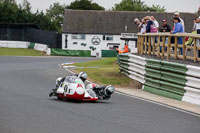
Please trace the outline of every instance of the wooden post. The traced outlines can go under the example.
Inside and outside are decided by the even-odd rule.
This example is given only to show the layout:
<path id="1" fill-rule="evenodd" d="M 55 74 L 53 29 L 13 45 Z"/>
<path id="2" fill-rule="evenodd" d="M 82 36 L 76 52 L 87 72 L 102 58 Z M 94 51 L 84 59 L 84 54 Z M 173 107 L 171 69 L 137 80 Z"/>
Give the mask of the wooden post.
<path id="1" fill-rule="evenodd" d="M 165 36 L 163 36 L 162 39 L 162 51 L 161 58 L 164 59 L 164 55 L 165 51 L 164 52 L 165 48 Z"/>
<path id="2" fill-rule="evenodd" d="M 194 62 L 198 61 L 197 60 L 197 48 L 196 43 L 197 45 L 197 40 L 198 39 L 194 38 Z"/>
<path id="3" fill-rule="evenodd" d="M 141 47 L 140 45 L 141 53 L 139 54 L 143 55 L 144 51 L 143 53 L 144 49 L 144 36 L 141 36 L 142 40 L 141 38 Z"/>
<path id="4" fill-rule="evenodd" d="M 149 36 L 148 39 L 148 55 L 152 54 L 151 53 L 151 36 Z"/>
<path id="5" fill-rule="evenodd" d="M 140 51 L 140 48 L 141 36 L 138 36 L 137 43 L 137 52 L 139 55 Z"/>
<path id="6" fill-rule="evenodd" d="M 170 46 L 171 42 L 171 36 L 168 37 L 167 52 L 167 61 L 169 59 L 171 51 L 171 44 Z"/>
<path id="7" fill-rule="evenodd" d="M 155 55 L 155 36 L 153 36 L 153 55 Z"/>
<path id="8" fill-rule="evenodd" d="M 175 37 L 175 38 L 175 45 L 174 50 L 175 54 L 175 58 L 176 60 L 178 56 L 177 53 L 178 41 L 177 37 Z"/>
<path id="9" fill-rule="evenodd" d="M 145 36 L 145 54 L 147 54 L 147 36 Z"/>
<path id="10" fill-rule="evenodd" d="M 183 60 L 187 59 L 186 58 L 186 48 L 185 41 L 185 37 L 183 37 L 183 49 L 182 47 L 183 53 Z"/>
<path id="11" fill-rule="evenodd" d="M 157 44 L 157 57 L 160 57 L 160 36 L 157 36 L 157 41 L 158 39 Z"/>

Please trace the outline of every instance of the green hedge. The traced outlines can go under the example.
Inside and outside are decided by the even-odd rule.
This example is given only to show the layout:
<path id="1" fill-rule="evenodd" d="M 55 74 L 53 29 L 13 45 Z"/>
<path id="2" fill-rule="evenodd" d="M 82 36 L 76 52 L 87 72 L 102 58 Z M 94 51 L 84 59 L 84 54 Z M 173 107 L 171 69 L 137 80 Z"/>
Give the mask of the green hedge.
<path id="1" fill-rule="evenodd" d="M 53 48 L 51 48 L 51 55 L 62 56 L 75 56 L 86 57 L 90 57 L 91 55 L 91 51 L 89 50 L 65 50 Z"/>

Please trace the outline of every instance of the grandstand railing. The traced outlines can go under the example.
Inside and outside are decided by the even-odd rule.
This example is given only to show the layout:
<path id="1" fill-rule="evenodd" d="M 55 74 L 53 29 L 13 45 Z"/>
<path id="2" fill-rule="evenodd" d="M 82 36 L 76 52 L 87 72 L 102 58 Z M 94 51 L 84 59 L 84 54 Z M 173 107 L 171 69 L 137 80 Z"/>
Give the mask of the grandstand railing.
<path id="1" fill-rule="evenodd" d="M 166 58 L 167 60 L 171 58 L 177 59 L 188 60 L 192 60 L 195 62 L 200 61 L 200 59 L 198 56 L 198 50 L 200 50 L 200 35 L 196 34 L 186 33 L 179 33 L 175 34 L 165 33 L 148 33 L 144 34 L 138 33 L 137 36 L 138 34 L 137 50 L 138 54 L 144 55 L 154 55 L 161 58 L 162 59 Z M 182 38 L 182 44 L 178 44 L 178 39 L 179 39 Z M 183 53 L 181 54 L 180 50 L 181 48 L 183 49 Z M 191 39 L 187 42 L 186 39 L 188 38 Z M 188 43 L 189 41 L 190 43 L 189 45 Z M 174 42 L 171 41 L 175 40 L 174 41 Z"/>

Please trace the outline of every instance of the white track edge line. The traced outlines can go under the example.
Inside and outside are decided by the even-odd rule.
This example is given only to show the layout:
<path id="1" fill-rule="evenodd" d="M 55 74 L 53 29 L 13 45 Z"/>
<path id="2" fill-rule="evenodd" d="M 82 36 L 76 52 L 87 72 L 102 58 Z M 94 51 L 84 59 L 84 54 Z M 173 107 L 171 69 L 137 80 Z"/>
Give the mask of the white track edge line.
<path id="1" fill-rule="evenodd" d="M 195 116 L 200 117 L 200 114 L 191 112 L 192 111 L 189 111 L 175 107 L 165 104 L 158 102 L 143 98 L 136 96 L 135 96 L 128 94 L 117 91 L 115 93 L 129 97 L 137 99 L 148 102 L 156 104 L 162 106 L 172 109 L 174 109 L 174 110 L 189 114 Z"/>

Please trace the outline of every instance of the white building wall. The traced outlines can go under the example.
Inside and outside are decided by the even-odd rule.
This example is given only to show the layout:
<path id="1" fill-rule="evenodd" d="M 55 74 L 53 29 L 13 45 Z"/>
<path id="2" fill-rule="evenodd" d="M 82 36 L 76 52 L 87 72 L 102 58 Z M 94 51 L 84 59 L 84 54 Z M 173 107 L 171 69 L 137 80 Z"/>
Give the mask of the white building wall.
<path id="1" fill-rule="evenodd" d="M 120 39 L 121 35 L 113 35 L 113 40 L 103 40 L 103 35 L 97 34 L 86 34 L 85 39 L 86 40 L 76 39 L 72 39 L 72 34 L 66 34 L 62 34 L 62 49 L 75 50 L 91 50 L 91 55 L 94 56 L 102 50 L 109 50 L 109 47 L 111 47 L 106 44 L 111 43 L 116 43 L 120 44 L 119 49 L 123 49 L 125 41 L 121 40 Z M 95 45 L 92 43 L 92 39 L 96 37 L 97 39 L 98 37 L 100 41 L 99 45 Z M 129 42 L 129 47 L 132 52 L 135 47 L 135 43 L 133 42 Z M 65 46 L 66 35 L 67 35 L 67 49 Z M 93 47 L 97 49 L 93 50 L 90 48 Z M 86 44 L 85 46 L 82 44 Z"/>

